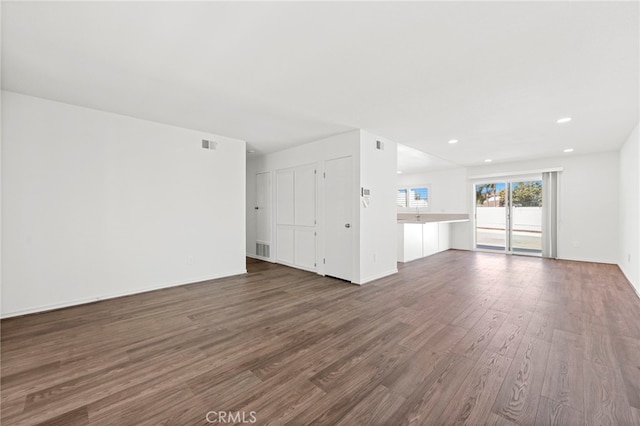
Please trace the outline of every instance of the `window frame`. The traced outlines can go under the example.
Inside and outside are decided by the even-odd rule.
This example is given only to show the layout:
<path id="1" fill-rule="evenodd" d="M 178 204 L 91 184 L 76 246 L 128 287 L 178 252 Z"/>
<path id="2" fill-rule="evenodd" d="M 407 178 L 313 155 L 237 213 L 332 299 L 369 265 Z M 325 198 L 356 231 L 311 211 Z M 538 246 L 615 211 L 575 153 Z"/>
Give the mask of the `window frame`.
<path id="1" fill-rule="evenodd" d="M 417 208 L 421 212 L 427 212 L 431 210 L 432 190 L 430 184 L 413 184 L 409 185 L 403 185 L 398 187 L 396 193 L 396 205 L 398 212 L 415 212 Z M 422 189 L 425 188 L 427 193 L 427 197 L 426 206 L 411 206 L 410 193 L 411 195 L 412 190 L 418 189 Z M 403 206 L 398 205 L 400 191 L 405 191 L 405 205 Z"/>

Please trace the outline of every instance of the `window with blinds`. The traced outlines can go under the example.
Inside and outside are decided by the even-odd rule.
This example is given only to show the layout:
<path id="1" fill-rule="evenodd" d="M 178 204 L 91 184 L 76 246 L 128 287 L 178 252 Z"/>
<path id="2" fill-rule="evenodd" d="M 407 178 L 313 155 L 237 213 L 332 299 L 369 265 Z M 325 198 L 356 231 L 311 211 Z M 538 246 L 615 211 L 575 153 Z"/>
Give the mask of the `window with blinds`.
<path id="1" fill-rule="evenodd" d="M 412 208 L 424 207 L 428 207 L 428 188 L 424 187 L 414 188 L 409 189 L 408 200 L 408 206 Z"/>
<path id="2" fill-rule="evenodd" d="M 399 189 L 397 192 L 397 206 L 400 207 L 407 207 L 407 190 L 405 189 Z"/>

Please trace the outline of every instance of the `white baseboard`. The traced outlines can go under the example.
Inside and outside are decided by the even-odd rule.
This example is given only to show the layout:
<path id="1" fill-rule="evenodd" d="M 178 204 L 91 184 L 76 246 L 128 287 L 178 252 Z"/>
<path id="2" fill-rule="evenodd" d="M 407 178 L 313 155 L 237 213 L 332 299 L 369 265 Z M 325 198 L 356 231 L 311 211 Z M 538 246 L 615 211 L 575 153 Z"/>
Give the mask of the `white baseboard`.
<path id="1" fill-rule="evenodd" d="M 631 287 L 638 298 L 640 299 L 640 290 L 636 289 L 633 285 L 628 279 L 627 277 L 627 281 L 628 280 Z"/>
<path id="2" fill-rule="evenodd" d="M 360 282 L 352 282 L 355 284 L 361 285 L 379 279 L 398 273 L 398 269 L 394 268 L 393 270 L 385 271 L 385 272 L 369 276 L 365 278 L 360 280 Z"/>
<path id="3" fill-rule="evenodd" d="M 564 260 L 580 262 L 598 263 L 607 264 L 612 264 L 617 265 L 617 261 L 599 259 L 593 258 L 581 258 L 561 257 L 557 257 L 557 260 Z"/>
<path id="4" fill-rule="evenodd" d="M 640 289 L 635 287 L 635 286 L 631 279 L 626 273 L 624 269 L 619 265 L 621 264 L 617 264 L 618 267 L 627 280 L 630 286 L 633 290 L 637 297 L 640 299 Z"/>
<path id="5" fill-rule="evenodd" d="M 297 265 L 282 261 L 277 261 L 277 260 L 273 262 L 278 264 L 296 269 L 303 270 L 309 272 L 318 273 L 317 268 L 318 267 L 312 268 L 314 267 L 306 267 L 299 265 Z"/>
<path id="6" fill-rule="evenodd" d="M 263 257 L 257 255 L 251 254 L 246 254 L 246 258 L 247 257 L 254 259 L 260 260 L 272 263 L 276 263 L 276 261 L 274 259 Z"/>
<path id="7" fill-rule="evenodd" d="M 239 271 L 235 271 L 224 274 L 218 274 L 214 276 L 199 278 L 194 281 L 173 283 L 157 286 L 107 294 L 94 297 L 83 298 L 64 302 L 45 305 L 14 311 L 0 313 L 1 319 L 31 314 L 40 313 L 53 310 L 75 306 L 110 299 L 153 291 L 167 288 L 200 283 L 206 281 L 233 276 L 238 275 L 242 275 L 247 273 L 246 269 Z"/>

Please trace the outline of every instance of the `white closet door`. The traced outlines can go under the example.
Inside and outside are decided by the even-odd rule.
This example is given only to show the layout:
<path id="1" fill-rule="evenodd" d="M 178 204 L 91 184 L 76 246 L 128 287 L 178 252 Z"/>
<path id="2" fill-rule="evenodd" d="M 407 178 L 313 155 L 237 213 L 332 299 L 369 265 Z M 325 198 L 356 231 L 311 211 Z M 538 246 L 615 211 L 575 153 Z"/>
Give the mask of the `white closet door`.
<path id="1" fill-rule="evenodd" d="M 277 172 L 276 183 L 276 216 L 277 224 L 292 225 L 294 224 L 294 170 L 282 170 Z"/>
<path id="2" fill-rule="evenodd" d="M 294 196 L 294 205 L 295 225 L 300 226 L 315 226 L 316 214 L 316 183 L 315 164 L 298 168 L 295 171 L 295 180 L 294 185 L 295 189 Z"/>
<path id="3" fill-rule="evenodd" d="M 316 257 L 316 238 L 314 228 L 305 229 L 307 228 L 299 228 L 295 230 L 295 236 L 294 240 L 295 250 L 294 257 L 295 265 L 307 269 L 315 269 Z"/>
<path id="4" fill-rule="evenodd" d="M 277 261 L 283 263 L 293 265 L 295 262 L 295 253 L 294 255 L 295 248 L 294 233 L 294 229 L 290 227 L 278 227 L 277 232 Z"/>
<path id="5" fill-rule="evenodd" d="M 310 270 L 316 270 L 316 168 L 314 164 L 310 164 L 289 169 L 280 170 L 276 172 L 276 205 L 277 261 L 288 265 Z"/>

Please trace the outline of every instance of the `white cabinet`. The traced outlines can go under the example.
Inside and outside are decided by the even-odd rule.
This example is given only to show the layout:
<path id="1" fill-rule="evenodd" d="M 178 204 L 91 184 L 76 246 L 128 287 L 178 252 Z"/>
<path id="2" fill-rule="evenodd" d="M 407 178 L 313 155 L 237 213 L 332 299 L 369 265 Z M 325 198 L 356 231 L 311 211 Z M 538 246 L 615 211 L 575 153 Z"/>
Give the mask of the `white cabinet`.
<path id="1" fill-rule="evenodd" d="M 398 255 L 400 261 L 405 262 L 423 257 L 423 247 L 422 224 L 415 224 L 402 224 L 398 225 L 399 236 L 398 239 Z"/>
<path id="2" fill-rule="evenodd" d="M 446 250 L 450 249 L 449 227 L 450 223 L 434 222 L 426 223 L 410 223 L 398 224 L 398 262 L 406 262 L 431 255 Z"/>
<path id="3" fill-rule="evenodd" d="M 443 251 L 451 248 L 450 239 L 450 233 L 451 223 L 438 223 L 438 243 L 439 251 Z"/>
<path id="4" fill-rule="evenodd" d="M 434 222 L 435 223 L 426 223 L 422 225 L 422 257 L 431 255 L 437 253 L 439 250 L 439 224 Z"/>

